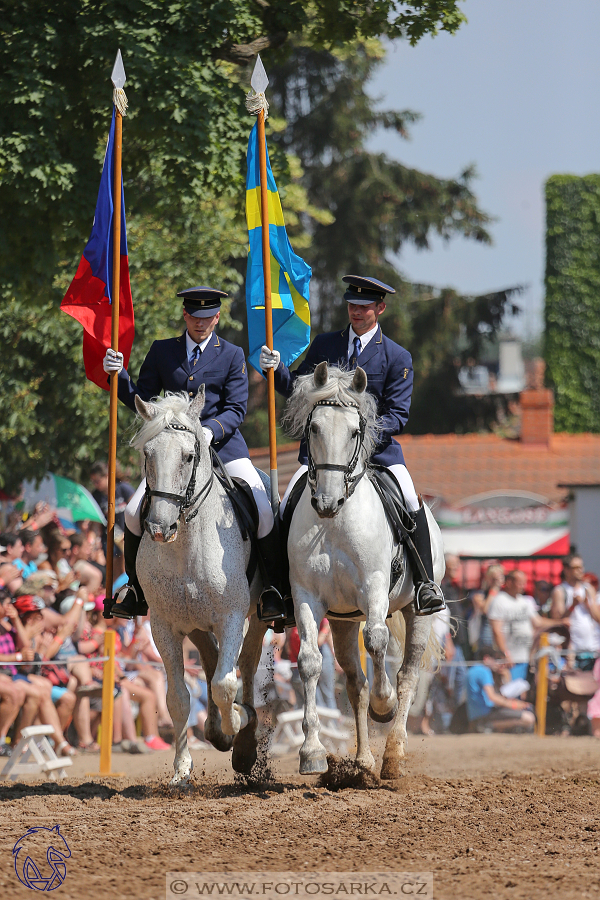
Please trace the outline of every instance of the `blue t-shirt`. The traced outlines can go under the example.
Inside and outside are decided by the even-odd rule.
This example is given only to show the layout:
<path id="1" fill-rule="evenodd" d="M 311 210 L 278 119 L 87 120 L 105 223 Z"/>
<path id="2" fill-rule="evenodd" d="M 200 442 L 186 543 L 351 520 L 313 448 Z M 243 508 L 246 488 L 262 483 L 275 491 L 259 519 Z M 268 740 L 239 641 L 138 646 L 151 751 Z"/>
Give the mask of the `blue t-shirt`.
<path id="1" fill-rule="evenodd" d="M 482 664 L 469 668 L 467 678 L 467 711 L 469 721 L 488 715 L 494 705 L 484 690 L 485 685 L 494 685 L 494 681 L 492 671 L 486 666 Z"/>

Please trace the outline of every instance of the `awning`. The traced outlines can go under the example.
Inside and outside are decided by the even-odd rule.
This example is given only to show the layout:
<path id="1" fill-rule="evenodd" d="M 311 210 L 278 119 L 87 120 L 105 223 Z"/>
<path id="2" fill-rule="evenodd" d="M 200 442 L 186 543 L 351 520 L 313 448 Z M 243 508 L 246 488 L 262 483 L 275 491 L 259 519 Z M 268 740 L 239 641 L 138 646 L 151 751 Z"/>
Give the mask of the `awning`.
<path id="1" fill-rule="evenodd" d="M 524 558 L 536 555 L 567 555 L 569 551 L 569 528 L 549 528 L 482 529 L 464 528 L 442 529 L 445 552 L 461 556 L 484 558 L 507 557 Z"/>

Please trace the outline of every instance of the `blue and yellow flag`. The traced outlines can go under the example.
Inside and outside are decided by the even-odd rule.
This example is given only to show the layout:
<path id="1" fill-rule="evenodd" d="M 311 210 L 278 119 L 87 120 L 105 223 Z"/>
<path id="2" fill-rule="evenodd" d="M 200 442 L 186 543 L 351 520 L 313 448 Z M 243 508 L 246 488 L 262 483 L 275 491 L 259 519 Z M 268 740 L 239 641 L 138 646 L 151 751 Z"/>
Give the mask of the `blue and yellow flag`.
<path id="1" fill-rule="evenodd" d="M 272 309 L 274 348 L 280 352 L 282 361 L 287 367 L 306 349 L 310 341 L 309 286 L 312 270 L 292 249 L 285 228 L 281 203 L 271 168 L 267 149 L 267 167 Z M 257 371 L 261 371 L 259 364 L 260 348 L 265 342 L 264 283 L 262 252 L 262 235 L 257 124 L 250 134 L 247 157 L 246 212 L 249 241 L 246 287 L 246 297 L 249 343 L 249 361 Z"/>

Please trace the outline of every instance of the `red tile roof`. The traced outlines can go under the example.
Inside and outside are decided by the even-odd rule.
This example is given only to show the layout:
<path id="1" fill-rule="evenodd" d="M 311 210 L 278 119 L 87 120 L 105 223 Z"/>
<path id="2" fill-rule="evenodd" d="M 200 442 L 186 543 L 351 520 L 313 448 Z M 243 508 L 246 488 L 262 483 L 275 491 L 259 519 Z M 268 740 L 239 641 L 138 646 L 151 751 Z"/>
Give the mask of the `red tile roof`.
<path id="1" fill-rule="evenodd" d="M 517 440 L 506 439 L 490 434 L 474 434 L 462 435 L 448 434 L 419 436 L 403 435 L 401 442 L 408 467 L 418 491 L 428 495 L 442 497 L 452 505 L 473 495 L 494 490 L 520 490 L 538 494 L 558 502 L 566 496 L 566 488 L 559 488 L 558 484 L 600 484 L 600 434 L 554 434 L 548 447 L 540 445 L 524 445 Z M 281 495 L 297 466 L 298 443 L 278 447 L 279 486 Z M 251 457 L 255 465 L 268 472 L 269 466 L 268 449 L 251 450 Z"/>

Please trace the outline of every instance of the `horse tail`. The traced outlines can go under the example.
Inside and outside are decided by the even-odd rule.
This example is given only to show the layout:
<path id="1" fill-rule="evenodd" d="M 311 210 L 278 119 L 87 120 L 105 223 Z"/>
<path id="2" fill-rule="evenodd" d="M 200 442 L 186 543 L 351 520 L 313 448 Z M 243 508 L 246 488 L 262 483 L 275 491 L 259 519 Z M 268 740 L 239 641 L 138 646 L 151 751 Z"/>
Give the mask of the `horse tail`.
<path id="1" fill-rule="evenodd" d="M 433 628 L 431 628 L 426 646 L 420 662 L 420 668 L 436 672 L 438 671 L 444 656 L 444 650 Z M 387 622 L 390 633 L 395 639 L 402 650 L 404 656 L 404 652 L 406 635 L 406 625 L 404 616 L 401 611 L 395 611 Z"/>

